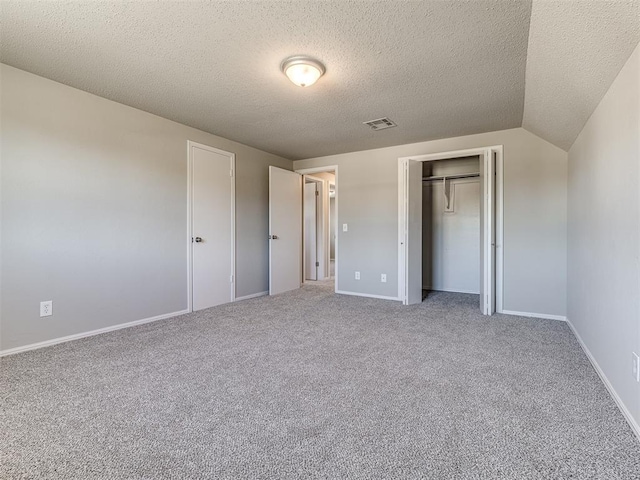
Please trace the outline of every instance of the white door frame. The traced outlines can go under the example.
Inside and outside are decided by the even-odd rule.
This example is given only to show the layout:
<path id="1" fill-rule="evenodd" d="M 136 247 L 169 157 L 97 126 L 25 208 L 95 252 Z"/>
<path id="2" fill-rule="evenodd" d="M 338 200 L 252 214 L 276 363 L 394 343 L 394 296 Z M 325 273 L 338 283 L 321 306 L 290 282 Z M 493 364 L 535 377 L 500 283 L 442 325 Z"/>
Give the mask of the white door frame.
<path id="1" fill-rule="evenodd" d="M 331 165 L 329 166 L 315 167 L 295 170 L 296 173 L 308 176 L 315 173 L 332 172 L 335 174 L 335 182 L 334 182 L 336 194 L 335 199 L 335 215 L 336 219 L 339 219 L 338 208 L 339 197 L 338 188 L 338 165 Z M 330 227 L 324 219 L 328 219 L 328 215 L 323 210 L 323 219 L 324 231 L 323 248 L 328 247 L 324 260 L 325 260 L 325 274 L 330 272 L 330 243 L 324 242 L 330 234 Z M 337 291 L 338 283 L 338 264 L 339 260 L 338 247 L 338 236 L 336 231 L 335 248 L 335 268 L 334 291 Z M 327 198 L 329 190 L 328 187 L 329 181 L 322 180 L 327 188 L 325 189 Z M 326 206 L 328 211 L 329 206 Z M 325 277 L 330 276 L 330 275 L 325 275 Z"/>
<path id="2" fill-rule="evenodd" d="M 503 313 L 503 293 L 504 251 L 503 245 L 504 235 L 504 170 L 503 145 L 494 146 L 411 156 L 398 158 L 398 190 L 399 194 L 398 211 L 398 239 L 399 243 L 398 256 L 398 297 L 402 300 L 403 304 L 407 304 L 406 294 L 407 288 L 406 269 L 407 245 L 406 230 L 407 220 L 406 216 L 408 213 L 405 208 L 408 201 L 408 192 L 405 187 L 404 176 L 405 165 L 411 160 L 423 162 L 473 156 L 483 156 L 487 149 L 496 154 L 495 211 L 495 228 L 496 234 L 495 257 L 495 287 L 496 313 Z"/>
<path id="3" fill-rule="evenodd" d="M 193 248 L 193 227 L 192 223 L 193 199 L 193 166 L 192 147 L 196 147 L 229 157 L 231 166 L 230 171 L 231 193 L 231 223 L 230 227 L 231 231 L 231 256 L 230 260 L 231 266 L 230 288 L 231 292 L 230 301 L 235 301 L 236 295 L 236 261 L 235 257 L 236 243 L 236 235 L 235 226 L 236 222 L 235 199 L 235 154 L 231 152 L 226 151 L 188 140 L 187 143 L 187 282 L 188 304 L 187 308 L 189 312 L 193 312 L 193 256 L 192 252 Z"/>

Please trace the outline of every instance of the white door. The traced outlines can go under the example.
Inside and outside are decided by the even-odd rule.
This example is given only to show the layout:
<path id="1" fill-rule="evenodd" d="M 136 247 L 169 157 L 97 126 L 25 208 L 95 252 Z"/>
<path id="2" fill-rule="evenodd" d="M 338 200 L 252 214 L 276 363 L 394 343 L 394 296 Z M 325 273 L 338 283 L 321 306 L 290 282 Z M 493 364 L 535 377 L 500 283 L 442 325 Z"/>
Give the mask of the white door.
<path id="1" fill-rule="evenodd" d="M 317 280 L 318 276 L 317 219 L 317 204 L 318 190 L 316 181 L 304 184 L 304 254 L 305 266 L 304 268 L 306 280 Z"/>
<path id="2" fill-rule="evenodd" d="M 316 261 L 318 265 L 317 270 L 317 276 L 318 280 L 322 280 L 326 278 L 329 265 L 328 264 L 329 243 L 327 234 L 328 230 L 328 197 L 324 186 L 326 182 L 316 182 L 317 193 L 316 214 L 316 236 L 317 242 L 316 247 L 317 257 Z"/>
<path id="3" fill-rule="evenodd" d="M 235 242 L 234 207 L 234 154 L 191 142 L 189 142 L 190 179 L 191 185 L 191 260 L 192 307 L 194 311 L 233 301 L 235 296 L 234 281 L 234 246 Z"/>
<path id="4" fill-rule="evenodd" d="M 269 171 L 269 293 L 272 295 L 300 288 L 302 276 L 302 176 L 294 172 L 270 166 Z"/>
<path id="5" fill-rule="evenodd" d="M 422 302 L 422 207 L 422 191 L 423 163 L 415 160 L 408 160 L 404 168 L 405 188 L 407 199 L 405 206 L 406 212 L 406 241 L 405 270 L 407 290 L 406 295 L 406 304 L 416 304 Z"/>
<path id="6" fill-rule="evenodd" d="M 495 203 L 495 166 L 494 153 L 488 148 L 481 157 L 480 166 L 481 205 L 480 214 L 481 243 L 480 248 L 481 271 L 480 286 L 480 309 L 484 315 L 492 315 L 495 311 Z"/>

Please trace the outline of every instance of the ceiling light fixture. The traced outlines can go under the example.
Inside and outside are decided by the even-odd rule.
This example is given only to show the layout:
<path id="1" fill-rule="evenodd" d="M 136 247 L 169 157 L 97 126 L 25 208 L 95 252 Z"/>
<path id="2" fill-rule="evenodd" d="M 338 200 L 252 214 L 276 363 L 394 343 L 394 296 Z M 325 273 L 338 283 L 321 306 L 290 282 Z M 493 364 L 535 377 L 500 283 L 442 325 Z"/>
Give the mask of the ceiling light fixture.
<path id="1" fill-rule="evenodd" d="M 322 63 L 312 58 L 304 56 L 293 56 L 284 60 L 281 65 L 281 69 L 290 80 L 296 85 L 303 87 L 307 87 L 313 85 L 325 72 L 325 68 Z"/>

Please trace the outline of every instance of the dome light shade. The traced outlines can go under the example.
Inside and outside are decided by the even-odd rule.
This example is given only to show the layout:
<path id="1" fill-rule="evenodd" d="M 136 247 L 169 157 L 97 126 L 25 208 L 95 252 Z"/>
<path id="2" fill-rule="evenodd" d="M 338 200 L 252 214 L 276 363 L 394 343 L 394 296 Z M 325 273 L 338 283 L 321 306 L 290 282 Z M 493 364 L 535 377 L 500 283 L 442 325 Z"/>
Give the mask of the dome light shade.
<path id="1" fill-rule="evenodd" d="M 303 87 L 307 87 L 313 85 L 325 72 L 325 68 L 323 64 L 316 60 L 305 56 L 294 56 L 286 59 L 282 62 L 281 69 L 290 80 L 296 85 Z"/>

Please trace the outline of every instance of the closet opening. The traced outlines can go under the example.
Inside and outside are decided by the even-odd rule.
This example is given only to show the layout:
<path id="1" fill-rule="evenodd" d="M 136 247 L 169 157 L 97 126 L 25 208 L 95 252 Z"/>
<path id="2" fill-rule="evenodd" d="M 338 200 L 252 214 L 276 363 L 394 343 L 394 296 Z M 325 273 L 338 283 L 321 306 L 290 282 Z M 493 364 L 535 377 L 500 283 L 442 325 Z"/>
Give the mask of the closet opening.
<path id="1" fill-rule="evenodd" d="M 458 158 L 423 162 L 422 195 L 422 291 L 423 301 L 428 298 L 432 292 L 453 292 L 480 295 L 480 246 L 481 239 L 480 228 L 480 156 L 471 156 Z"/>
<path id="2" fill-rule="evenodd" d="M 486 315 L 502 311 L 503 263 L 503 146 L 496 146 L 399 158 L 399 207 L 398 211 L 399 247 L 398 297 L 406 305 L 420 303 L 434 291 L 458 292 L 478 295 L 480 311 Z"/>

